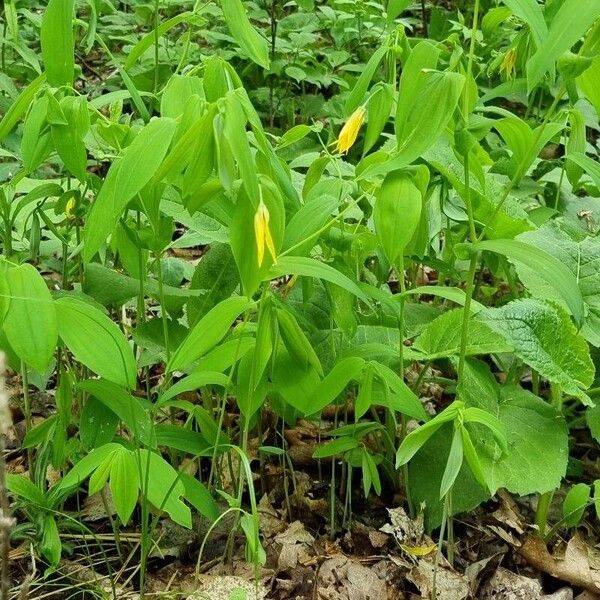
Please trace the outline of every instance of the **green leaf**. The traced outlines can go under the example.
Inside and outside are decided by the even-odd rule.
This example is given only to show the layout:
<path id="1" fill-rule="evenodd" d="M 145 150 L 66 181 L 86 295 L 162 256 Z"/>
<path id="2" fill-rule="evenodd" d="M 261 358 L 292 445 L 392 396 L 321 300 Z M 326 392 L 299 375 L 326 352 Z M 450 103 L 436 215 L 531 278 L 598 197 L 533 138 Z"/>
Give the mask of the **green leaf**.
<path id="1" fill-rule="evenodd" d="M 474 407 L 484 410 L 497 418 L 506 433 L 506 453 L 503 453 L 492 433 L 488 428 L 472 423 L 467 426 L 473 433 L 472 439 L 491 493 L 502 487 L 522 496 L 534 493 L 543 493 L 556 489 L 566 472 L 568 456 L 568 430 L 563 416 L 546 401 L 516 386 L 500 386 L 485 363 L 469 359 L 465 363 L 463 378 L 458 389 L 460 397 L 468 406 L 465 412 Z"/>
<path id="2" fill-rule="evenodd" d="M 45 66 L 48 82 L 52 87 L 71 86 L 73 82 L 74 70 L 74 39 L 73 32 L 74 0 L 49 0 L 42 19 L 40 34 L 42 56 Z"/>
<path id="3" fill-rule="evenodd" d="M 339 360 L 328 374 L 324 378 L 315 390 L 306 406 L 306 414 L 315 414 L 336 400 L 351 380 L 356 380 L 360 375 L 366 362 L 361 358 L 357 357 L 349 357 Z"/>
<path id="4" fill-rule="evenodd" d="M 399 412 L 417 420 L 424 421 L 428 420 L 428 416 L 420 401 L 413 391 L 407 386 L 399 375 L 389 367 L 373 360 L 369 365 L 372 365 L 380 380 L 383 384 L 389 388 L 388 393 L 385 394 L 390 409 Z"/>
<path id="5" fill-rule="evenodd" d="M 434 360 L 458 355 L 461 347 L 461 327 L 464 311 L 460 309 L 455 309 L 442 314 L 426 326 L 419 337 L 415 341 L 412 348 L 423 353 L 428 360 Z M 466 356 L 506 352 L 511 351 L 511 346 L 505 341 L 501 335 L 491 330 L 488 325 L 471 317 L 471 321 L 468 334 L 466 349 Z"/>
<path id="6" fill-rule="evenodd" d="M 253 61 L 267 70 L 270 66 L 268 43 L 266 39 L 251 25 L 241 0 L 221 0 L 221 5 L 227 25 L 232 36 L 240 46 L 243 52 Z"/>
<path id="7" fill-rule="evenodd" d="M 269 272 L 269 279 L 273 279 L 290 274 L 318 278 L 332 283 L 341 287 L 365 302 L 369 303 L 369 299 L 356 283 L 331 266 L 312 258 L 292 256 L 283 256 L 278 259 L 277 263 L 272 266 Z"/>
<path id="8" fill-rule="evenodd" d="M 22 117 L 27 111 L 30 105 L 37 94 L 46 81 L 46 75 L 42 74 L 30 82 L 28 86 L 24 88 L 0 121 L 0 141 L 2 141 L 12 130 Z"/>
<path id="9" fill-rule="evenodd" d="M 122 157 L 112 164 L 101 189 L 92 205 L 84 230 L 84 259 L 87 263 L 106 241 L 107 236 L 111 234 L 129 201 L 151 180 L 165 157 L 176 127 L 176 121 L 168 118 L 158 118 L 153 120 L 140 131 L 133 141 L 125 150 Z"/>
<path id="10" fill-rule="evenodd" d="M 576 280 L 586 308 L 586 316 L 581 332 L 588 342 L 600 348 L 600 241 L 595 237 L 589 236 L 577 241 L 570 236 L 555 222 L 550 222 L 537 230 L 521 234 L 518 239 L 550 254 L 568 269 Z M 529 292 L 536 298 L 556 301 L 567 308 L 562 295 L 539 274 L 537 270 L 520 263 L 515 263 L 517 274 Z"/>
<path id="11" fill-rule="evenodd" d="M 423 199 L 421 192 L 414 184 L 410 175 L 401 171 L 393 171 L 386 176 L 376 195 L 375 205 L 373 215 L 375 230 L 380 244 L 383 248 L 386 257 L 391 264 L 395 265 L 413 236 L 420 221 Z"/>
<path id="12" fill-rule="evenodd" d="M 6 272 L 6 279 L 11 298 L 4 321 L 3 328 L 9 343 L 16 354 L 27 364 L 40 373 L 45 372 L 53 355 L 57 343 L 58 333 L 56 312 L 52 298 L 44 280 L 35 268 L 28 263 L 20 266 L 11 268 Z"/>
<path id="13" fill-rule="evenodd" d="M 226 334 L 237 317 L 255 304 L 244 296 L 230 298 L 219 303 L 206 314 L 194 327 L 183 342 L 173 354 L 167 366 L 168 372 L 180 369 L 192 363 L 212 349 Z"/>
<path id="14" fill-rule="evenodd" d="M 388 23 L 392 22 L 406 9 L 412 4 L 413 0 L 388 0 L 386 10 Z"/>
<path id="15" fill-rule="evenodd" d="M 178 425 L 164 424 L 155 426 L 157 446 L 166 446 L 197 457 L 206 456 L 213 457 L 214 447 L 199 433 Z"/>
<path id="16" fill-rule="evenodd" d="M 523 20 L 531 30 L 536 46 L 540 47 L 542 43 L 546 38 L 548 34 L 548 29 L 541 6 L 537 0 L 504 0 L 504 3 L 510 8 L 514 15 Z"/>
<path id="17" fill-rule="evenodd" d="M 6 474 L 6 487 L 10 494 L 17 497 L 42 507 L 47 506 L 46 498 L 44 494 L 31 480 L 28 476 L 12 474 Z"/>
<path id="18" fill-rule="evenodd" d="M 590 402 L 584 391 L 591 385 L 594 379 L 594 366 L 590 356 L 588 346 L 582 336 L 578 334 L 574 326 L 562 308 L 536 299 L 519 299 L 498 308 L 487 308 L 477 316 L 513 347 L 515 354 L 542 376 L 552 382 L 560 385 L 563 391 L 580 399 L 585 403 Z"/>
<path id="19" fill-rule="evenodd" d="M 455 426 L 453 437 L 445 469 L 442 478 L 439 497 L 442 499 L 446 496 L 453 486 L 457 478 L 463 463 L 463 446 L 460 428 Z"/>
<path id="20" fill-rule="evenodd" d="M 89 379 L 78 384 L 79 389 L 87 391 L 118 416 L 127 426 L 133 435 L 147 445 L 154 445 L 152 423 L 150 417 L 144 409 L 139 399 L 131 395 L 125 390 L 112 382 L 100 379 Z"/>
<path id="21" fill-rule="evenodd" d="M 394 86 L 388 83 L 380 82 L 374 86 L 374 88 L 367 105 L 368 118 L 363 147 L 363 156 L 375 145 L 389 120 L 390 114 L 392 110 L 394 98 Z"/>
<path id="22" fill-rule="evenodd" d="M 587 2 L 582 4 L 579 0 L 565 0 L 551 22 L 547 36 L 538 48 L 536 53 L 527 61 L 527 74 L 528 94 L 532 91 L 561 55 L 568 51 L 586 32 L 600 15 L 600 2 Z"/>
<path id="23" fill-rule="evenodd" d="M 469 252 L 490 251 L 505 256 L 512 261 L 522 263 L 534 270 L 542 278 L 555 289 L 562 298 L 569 309 L 576 323 L 581 326 L 584 319 L 584 304 L 582 295 L 579 289 L 577 280 L 568 267 L 546 252 L 522 241 L 516 240 L 485 240 L 468 246 Z"/>
<path id="24" fill-rule="evenodd" d="M 457 418 L 463 408 L 463 403 L 459 401 L 455 401 L 429 421 L 411 432 L 405 437 L 397 451 L 396 458 L 396 466 L 397 468 L 409 462 L 412 458 L 438 429 L 443 425 Z"/>
<path id="25" fill-rule="evenodd" d="M 416 506 L 424 506 L 425 522 L 428 532 L 436 528 L 442 523 L 443 507 L 444 503 L 440 501 L 440 493 L 442 478 L 446 468 L 451 444 L 453 437 L 453 425 L 445 422 L 427 441 L 409 463 L 408 477 L 412 499 Z M 464 461 L 455 482 L 452 495 L 452 515 L 460 514 L 471 510 L 489 497 L 489 493 L 485 488 L 478 484 L 467 461 Z M 422 473 L 428 473 L 425 478 Z"/>
<path id="26" fill-rule="evenodd" d="M 114 453 L 111 464 L 110 477 L 110 486 L 111 496 L 115 506 L 116 511 L 122 523 L 126 525 L 130 518 L 137 503 L 140 483 L 138 465 L 134 453 L 124 448 L 122 448 Z"/>
<path id="27" fill-rule="evenodd" d="M 344 109 L 347 116 L 354 112 L 362 102 L 367 91 L 369 85 L 374 76 L 376 71 L 384 56 L 389 49 L 387 45 L 383 45 L 373 52 L 353 88 L 346 102 Z"/>
<path id="28" fill-rule="evenodd" d="M 73 297 L 64 296 L 56 300 L 55 304 L 58 321 L 58 331 L 61 338 L 77 360 L 102 377 L 121 386 L 132 389 L 136 387 L 137 371 L 136 364 L 133 352 L 125 337 L 114 322 L 97 308 L 83 301 Z"/>
<path id="29" fill-rule="evenodd" d="M 106 458 L 114 452 L 119 450 L 123 447 L 117 443 L 108 443 L 93 450 L 74 465 L 58 484 L 51 488 L 51 499 L 55 501 L 61 498 L 65 493 L 73 491 L 73 488 L 79 487 L 90 475 Z"/>
<path id="30" fill-rule="evenodd" d="M 562 508 L 563 520 L 567 527 L 576 527 L 581 521 L 590 498 L 591 490 L 590 486 L 584 483 L 578 483 L 570 488 L 563 502 Z"/>
<path id="31" fill-rule="evenodd" d="M 144 493 L 146 481 L 149 485 L 146 491 L 147 497 L 151 504 L 159 510 L 166 511 L 174 522 L 189 529 L 192 525 L 190 508 L 182 502 L 181 498 L 185 493 L 185 488 L 178 472 L 158 454 L 145 449 L 138 450 L 142 476 L 141 488 Z"/>
<path id="32" fill-rule="evenodd" d="M 313 456 L 316 459 L 321 459 L 336 456 L 358 447 L 359 443 L 354 437 L 341 437 L 319 447 L 314 451 Z"/>
<path id="33" fill-rule="evenodd" d="M 320 231 L 331 218 L 332 213 L 339 206 L 339 198 L 329 194 L 321 196 L 311 194 L 308 200 L 292 217 L 286 227 L 282 249 L 287 251 L 294 247 L 296 254 L 302 254 L 305 247 L 309 249 Z"/>
<path id="34" fill-rule="evenodd" d="M 569 160 L 580 166 L 592 179 L 597 187 L 600 188 L 600 164 L 596 161 L 586 156 L 585 154 L 575 152 L 568 155 Z"/>
<path id="35" fill-rule="evenodd" d="M 46 513 L 42 518 L 42 538 L 39 550 L 44 557 L 48 561 L 51 566 L 57 566 L 60 561 L 62 550 L 62 545 L 56 521 L 54 515 Z"/>
<path id="36" fill-rule="evenodd" d="M 181 480 L 184 485 L 185 489 L 184 497 L 194 508 L 208 519 L 212 524 L 216 521 L 220 515 L 218 507 L 215 501 L 212 497 L 210 493 L 202 483 L 186 473 L 181 473 Z"/>
<path id="37" fill-rule="evenodd" d="M 185 377 L 173 385 L 164 393 L 160 396 L 157 402 L 157 406 L 161 405 L 180 394 L 207 386 L 212 386 L 217 385 L 228 389 L 230 382 L 230 378 L 223 374 L 222 372 L 204 371 L 196 371 Z"/>

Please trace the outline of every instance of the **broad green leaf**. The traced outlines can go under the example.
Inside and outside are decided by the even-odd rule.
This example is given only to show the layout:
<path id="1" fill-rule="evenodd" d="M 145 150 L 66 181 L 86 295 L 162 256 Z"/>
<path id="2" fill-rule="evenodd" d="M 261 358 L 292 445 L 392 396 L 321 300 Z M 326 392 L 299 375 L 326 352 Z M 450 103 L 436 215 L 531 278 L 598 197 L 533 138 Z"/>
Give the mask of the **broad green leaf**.
<path id="1" fill-rule="evenodd" d="M 28 86 L 24 88 L 5 114 L 0 121 L 0 141 L 2 141 L 12 130 L 22 117 L 27 111 L 31 103 L 39 91 L 46 81 L 46 75 L 42 74 L 30 82 Z"/>
<path id="2" fill-rule="evenodd" d="M 74 39 L 73 32 L 74 0 L 49 0 L 42 19 L 40 34 L 42 56 L 46 71 L 48 83 L 53 87 L 68 86 L 72 85 L 74 74 Z"/>
<path id="3" fill-rule="evenodd" d="M 584 154 L 575 152 L 568 155 L 569 160 L 580 166 L 592 179 L 597 187 L 600 188 L 600 163 L 588 157 Z"/>
<path id="4" fill-rule="evenodd" d="M 267 70 L 270 65 L 268 43 L 265 37 L 253 27 L 250 22 L 243 4 L 241 0 L 221 0 L 221 5 L 227 25 L 232 36 L 239 45 L 243 52 L 253 61 Z"/>
<path id="5" fill-rule="evenodd" d="M 563 391 L 580 399 L 585 403 L 590 402 L 584 390 L 592 384 L 595 372 L 587 344 L 582 336 L 578 334 L 566 312 L 558 306 L 535 299 L 519 299 L 497 308 L 487 308 L 479 313 L 477 318 L 484 322 L 513 347 L 515 354 L 542 376 L 552 382 L 560 385 Z"/>
<path id="6" fill-rule="evenodd" d="M 19 358 L 38 372 L 43 374 L 48 366 L 55 350 L 58 336 L 57 319 L 54 303 L 44 279 L 32 265 L 27 264 L 11 268 L 6 273 L 6 279 L 10 296 L 10 300 L 4 321 L 3 328 L 10 345 Z"/>
<path id="7" fill-rule="evenodd" d="M 221 302 L 213 308 L 195 325 L 181 345 L 177 348 L 167 366 L 168 372 L 180 369 L 194 362 L 214 347 L 226 334 L 237 317 L 255 304 L 246 297 L 232 297 Z"/>
<path id="8" fill-rule="evenodd" d="M 114 452 L 120 450 L 123 446 L 117 443 L 108 443 L 92 450 L 74 465 L 71 469 L 50 491 L 50 497 L 53 502 L 59 499 L 66 493 L 74 491 L 74 488 L 80 486 L 101 463 L 110 455 Z"/>
<path id="9" fill-rule="evenodd" d="M 537 0 L 503 0 L 506 5 L 510 8 L 514 15 L 518 17 L 524 21 L 530 29 L 537 47 L 540 47 L 542 43 L 546 38 L 548 34 L 548 29 L 541 6 Z"/>
<path id="10" fill-rule="evenodd" d="M 589 236 L 577 241 L 569 235 L 554 221 L 534 231 L 526 232 L 520 235 L 518 239 L 544 251 L 551 255 L 570 270 L 576 280 L 586 308 L 585 320 L 581 331 L 586 340 L 596 347 L 600 347 L 600 241 L 595 237 Z M 566 307 L 562 295 L 540 275 L 538 271 L 521 263 L 515 264 L 519 278 L 534 297 L 559 302 Z"/>
<path id="11" fill-rule="evenodd" d="M 388 0 L 386 10 L 388 23 L 392 22 L 406 9 L 412 4 L 413 0 Z"/>
<path id="12" fill-rule="evenodd" d="M 340 437 L 319 447 L 314 451 L 313 456 L 316 459 L 321 459 L 336 456 L 358 447 L 359 443 L 354 437 Z"/>
<path id="13" fill-rule="evenodd" d="M 522 241 L 516 240 L 487 240 L 467 246 L 470 252 L 479 251 L 489 251 L 506 256 L 509 260 L 522 263 L 534 270 L 542 278 L 557 291 L 569 309 L 576 323 L 581 326 L 584 320 L 584 303 L 576 278 L 567 266 L 546 252 Z"/>
<path id="14" fill-rule="evenodd" d="M 126 525 L 130 518 L 137 503 L 140 483 L 138 465 L 134 453 L 124 448 L 114 453 L 111 463 L 110 478 L 109 484 L 112 498 L 117 513 L 122 523 Z"/>
<path id="15" fill-rule="evenodd" d="M 199 481 L 186 473 L 181 473 L 181 480 L 184 485 L 185 489 L 184 497 L 191 505 L 203 515 L 208 518 L 211 523 L 214 523 L 218 518 L 220 514 L 217 504 L 205 486 Z"/>
<path id="16" fill-rule="evenodd" d="M 545 145 L 554 137 L 564 129 L 564 124 L 551 122 L 539 126 L 535 129 L 531 129 L 525 121 L 513 115 L 496 121 L 494 126 L 503 138 L 512 153 L 511 157 L 507 164 L 507 170 L 512 180 L 516 183 L 520 182 Z"/>
<path id="17" fill-rule="evenodd" d="M 136 387 L 137 369 L 132 349 L 125 337 L 118 327 L 110 318 L 95 307 L 83 301 L 73 297 L 64 296 L 56 300 L 55 304 L 58 323 L 58 331 L 61 338 L 77 360 L 105 379 L 131 389 Z"/>
<path id="18" fill-rule="evenodd" d="M 230 381 L 229 377 L 220 372 L 206 371 L 196 371 L 185 377 L 173 385 L 163 394 L 158 398 L 157 405 L 161 405 L 180 394 L 198 389 L 202 387 L 218 385 L 225 388 L 229 387 Z"/>
<path id="19" fill-rule="evenodd" d="M 373 52 L 353 88 L 346 102 L 344 110 L 347 116 L 348 116 L 356 110 L 363 100 L 369 85 L 374 76 L 377 69 L 388 49 L 387 45 L 383 45 Z"/>
<path id="20" fill-rule="evenodd" d="M 356 357 L 349 357 L 339 360 L 316 388 L 306 407 L 306 414 L 315 414 L 336 400 L 346 387 L 350 381 L 357 380 L 360 376 L 366 362 L 362 358 Z"/>
<path id="21" fill-rule="evenodd" d="M 402 140 L 409 128 L 408 120 L 420 91 L 424 88 L 428 79 L 427 75 L 429 71 L 436 68 L 441 51 L 433 44 L 428 41 L 424 40 L 418 42 L 411 51 L 403 66 L 399 84 L 399 95 L 395 119 L 396 133 L 398 141 Z"/>
<path id="22" fill-rule="evenodd" d="M 420 401 L 414 392 L 406 385 L 401 377 L 389 367 L 376 361 L 367 364 L 372 366 L 379 379 L 389 390 L 384 395 L 390 409 L 401 413 L 415 419 L 422 421 L 428 421 L 428 416 Z"/>
<path id="23" fill-rule="evenodd" d="M 444 313 L 429 324 L 415 341 L 412 348 L 423 353 L 428 360 L 433 360 L 459 355 L 461 343 L 461 327 L 464 310 L 456 309 Z M 494 332 L 485 324 L 471 318 L 466 348 L 466 356 L 506 352 L 511 351 L 511 347 L 499 334 Z"/>
<path id="24" fill-rule="evenodd" d="M 577 84 L 587 99 L 589 100 L 596 110 L 596 114 L 600 115 L 600 86 L 597 85 L 598 80 L 600 80 L 600 54 L 594 58 L 590 67 L 577 78 Z"/>
<path id="25" fill-rule="evenodd" d="M 394 86 L 388 83 L 380 82 L 374 87 L 367 105 L 368 116 L 363 148 L 363 155 L 367 153 L 376 143 L 389 120 L 390 114 L 392 110 L 394 98 Z"/>
<path id="26" fill-rule="evenodd" d="M 320 231 L 331 218 L 332 214 L 339 205 L 339 199 L 332 195 L 316 196 L 311 195 L 308 200 L 291 218 L 286 227 L 282 249 L 287 251 L 293 247 L 296 254 L 302 253 L 302 250 L 306 248 L 310 249 Z"/>
<path id="27" fill-rule="evenodd" d="M 360 178 L 365 178 L 387 173 L 391 171 L 405 167 L 418 158 L 441 137 L 456 108 L 465 83 L 465 77 L 459 73 L 435 71 L 431 70 L 420 74 L 424 81 L 420 86 L 417 94 L 410 92 L 410 101 L 398 105 L 408 106 L 408 114 L 400 122 L 396 116 L 397 134 L 397 147 L 396 151 L 389 160 L 368 167 L 361 173 Z"/>
<path id="28" fill-rule="evenodd" d="M 369 302 L 368 298 L 356 283 L 334 268 L 325 263 L 312 258 L 292 256 L 282 256 L 271 268 L 269 272 L 269 280 L 290 274 L 308 277 L 315 277 L 339 286 L 367 303 Z"/>
<path id="29" fill-rule="evenodd" d="M 48 99 L 45 95 L 33 102 L 25 120 L 23 128 L 23 133 L 21 141 L 21 154 L 26 172 L 30 173 L 39 167 L 51 152 L 52 144 L 50 129 L 47 121 Z"/>
<path id="30" fill-rule="evenodd" d="M 563 502 L 562 509 L 564 522 L 567 527 L 576 527 L 581 521 L 590 499 L 591 491 L 590 486 L 584 483 L 579 483 L 572 486 L 569 490 Z"/>
<path id="31" fill-rule="evenodd" d="M 191 281 L 190 287 L 202 291 L 202 295 L 197 298 L 189 298 L 186 308 L 189 324 L 192 326 L 219 302 L 230 297 L 240 283 L 234 258 L 228 245 L 216 243 L 211 245 L 207 252 L 203 255 L 195 271 Z"/>
<path id="32" fill-rule="evenodd" d="M 8 473 L 6 476 L 6 488 L 10 494 L 17 497 L 42 507 L 48 505 L 44 493 L 31 480 L 28 476 Z"/>
<path id="33" fill-rule="evenodd" d="M 136 438 L 149 445 L 154 444 L 151 419 L 139 400 L 124 389 L 112 382 L 101 379 L 89 379 L 78 384 L 78 388 L 88 392 L 118 416 Z"/>
<path id="34" fill-rule="evenodd" d="M 283 342 L 291 356 L 303 366 L 311 365 L 321 375 L 323 375 L 321 364 L 313 348 L 296 319 L 290 311 L 283 309 L 276 309 L 276 314 L 279 327 L 279 332 Z"/>
<path id="35" fill-rule="evenodd" d="M 140 449 L 137 459 L 141 468 L 141 488 L 143 493 L 145 489 L 145 482 L 149 482 L 146 492 L 147 498 L 154 507 L 167 513 L 175 523 L 187 528 L 192 528 L 191 512 L 188 506 L 184 504 L 181 498 L 185 493 L 185 487 L 177 471 L 158 454 L 145 449 Z"/>
<path id="36" fill-rule="evenodd" d="M 422 194 L 408 174 L 401 171 L 393 171 L 386 176 L 380 188 L 377 192 L 373 214 L 375 229 L 379 242 L 382 247 L 386 257 L 391 264 L 395 265 L 413 236 L 420 221 L 423 199 Z"/>
<path id="37" fill-rule="evenodd" d="M 56 567 L 59 563 L 62 551 L 62 544 L 56 521 L 54 515 L 49 513 L 44 513 L 42 516 L 42 538 L 39 549 L 41 553 L 47 560 L 52 567 Z"/>
<path id="38" fill-rule="evenodd" d="M 164 446 L 190 454 L 196 457 L 206 456 L 213 457 L 214 447 L 198 432 L 181 426 L 181 424 L 176 425 L 168 424 L 155 425 L 157 446 Z"/>
<path id="39" fill-rule="evenodd" d="M 108 235 L 112 233 L 127 204 L 152 178 L 165 157 L 176 126 L 176 120 L 165 118 L 158 118 L 153 120 L 137 134 L 134 140 L 125 150 L 122 157 L 116 160 L 111 166 L 101 189 L 92 205 L 84 230 L 84 259 L 87 263 L 104 243 Z"/>
<path id="40" fill-rule="evenodd" d="M 552 20 L 546 37 L 535 53 L 527 63 L 527 72 L 528 92 L 532 91 L 560 56 L 569 50 L 586 32 L 600 15 L 600 3 L 594 1 L 581 3 L 581 0 L 565 0 Z"/>

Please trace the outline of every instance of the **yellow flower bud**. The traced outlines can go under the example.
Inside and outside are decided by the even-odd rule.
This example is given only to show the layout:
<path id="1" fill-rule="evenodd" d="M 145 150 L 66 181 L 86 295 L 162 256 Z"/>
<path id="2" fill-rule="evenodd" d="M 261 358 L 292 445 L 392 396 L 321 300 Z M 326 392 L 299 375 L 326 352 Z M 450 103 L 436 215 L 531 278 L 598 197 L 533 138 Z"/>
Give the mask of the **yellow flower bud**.
<path id="1" fill-rule="evenodd" d="M 67 202 L 65 206 L 65 213 L 67 217 L 71 218 L 74 216 L 75 200 L 72 196 Z"/>
<path id="2" fill-rule="evenodd" d="M 365 119 L 366 111 L 365 106 L 360 106 L 349 118 L 340 131 L 337 141 L 337 151 L 342 154 L 346 154 L 356 141 L 359 131 Z"/>
<path id="3" fill-rule="evenodd" d="M 254 217 L 254 226 L 257 249 L 257 253 L 258 267 L 262 266 L 266 246 L 275 263 L 276 259 L 276 254 L 274 245 L 269 226 L 270 215 L 265 203 L 261 200 Z"/>

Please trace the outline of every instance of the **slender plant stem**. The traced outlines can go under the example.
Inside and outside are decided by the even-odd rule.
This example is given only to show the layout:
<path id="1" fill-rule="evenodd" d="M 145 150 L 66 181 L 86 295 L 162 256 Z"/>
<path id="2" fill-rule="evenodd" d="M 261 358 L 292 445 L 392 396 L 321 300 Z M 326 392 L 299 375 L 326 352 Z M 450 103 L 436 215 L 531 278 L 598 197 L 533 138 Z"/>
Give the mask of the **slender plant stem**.
<path id="1" fill-rule="evenodd" d="M 28 373 L 26 363 L 22 360 L 21 363 L 22 387 L 24 412 L 26 429 L 26 434 L 31 430 L 32 422 L 31 407 L 30 403 Z M 34 480 L 32 450 L 29 446 L 27 449 L 27 460 L 29 475 L 31 480 Z"/>
<path id="2" fill-rule="evenodd" d="M 154 5 L 154 94 L 156 94 L 158 89 L 159 73 L 159 32 L 158 28 L 160 23 L 160 0 L 155 0 Z"/>

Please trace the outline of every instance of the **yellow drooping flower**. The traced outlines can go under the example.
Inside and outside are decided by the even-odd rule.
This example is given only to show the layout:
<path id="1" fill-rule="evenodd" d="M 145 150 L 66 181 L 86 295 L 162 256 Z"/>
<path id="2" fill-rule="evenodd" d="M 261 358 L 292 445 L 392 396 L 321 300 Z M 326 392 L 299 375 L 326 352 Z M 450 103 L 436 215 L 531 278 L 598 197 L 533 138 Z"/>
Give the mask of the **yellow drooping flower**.
<path id="1" fill-rule="evenodd" d="M 269 225 L 270 215 L 268 210 L 261 198 L 261 200 L 254 216 L 254 226 L 257 249 L 257 253 L 258 267 L 262 266 L 266 246 L 274 261 L 276 261 L 276 253 Z"/>
<path id="2" fill-rule="evenodd" d="M 508 79 L 514 76 L 517 58 L 517 52 L 516 48 L 512 48 L 505 53 L 500 66 L 500 73 L 503 74 L 506 79 Z"/>
<path id="3" fill-rule="evenodd" d="M 356 109 L 341 129 L 336 143 L 337 151 L 342 154 L 347 153 L 357 139 L 358 133 L 364 121 L 366 113 L 365 106 L 361 106 Z"/>

